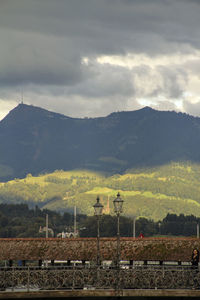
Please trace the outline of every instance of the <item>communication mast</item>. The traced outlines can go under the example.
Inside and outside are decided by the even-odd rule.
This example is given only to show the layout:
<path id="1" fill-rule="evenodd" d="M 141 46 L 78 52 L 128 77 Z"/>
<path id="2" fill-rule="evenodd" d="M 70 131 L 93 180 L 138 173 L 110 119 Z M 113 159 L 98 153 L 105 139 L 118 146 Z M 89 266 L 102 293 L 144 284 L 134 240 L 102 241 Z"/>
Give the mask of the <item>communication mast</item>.
<path id="1" fill-rule="evenodd" d="M 76 223 L 76 214 L 77 216 L 76 211 L 76 206 L 74 206 L 74 236 L 75 238 L 77 234 Z"/>

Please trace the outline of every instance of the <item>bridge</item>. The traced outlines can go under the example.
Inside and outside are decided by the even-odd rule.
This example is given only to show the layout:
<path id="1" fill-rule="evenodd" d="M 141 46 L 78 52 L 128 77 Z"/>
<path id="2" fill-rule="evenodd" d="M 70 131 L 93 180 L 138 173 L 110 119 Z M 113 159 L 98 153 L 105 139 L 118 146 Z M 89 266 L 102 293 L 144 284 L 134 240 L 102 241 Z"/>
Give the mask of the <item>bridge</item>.
<path id="1" fill-rule="evenodd" d="M 190 264 L 191 253 L 193 248 L 200 248 L 200 243 L 199 239 L 193 238 L 164 239 L 160 238 L 147 238 L 143 239 L 125 238 L 121 238 L 121 260 L 125 260 L 128 264 L 116 267 L 115 264 L 108 266 L 102 264 L 99 266 L 95 265 L 97 255 L 96 238 L 81 238 L 63 239 L 51 238 L 49 239 L 0 239 L 0 258 L 1 262 L 9 262 L 9 264 L 4 264 L 0 269 L 0 299 L 15 298 L 19 297 L 23 298 L 32 297 L 57 297 L 109 297 L 166 296 L 178 296 L 182 297 L 191 296 L 200 296 L 200 273 L 197 269 L 193 269 Z M 116 261 L 116 250 L 117 246 L 115 238 L 102 238 L 100 241 L 100 255 L 101 261 Z M 58 267 L 53 264 L 57 260 L 62 260 L 66 262 L 65 266 Z M 72 260 L 78 260 L 82 263 L 77 266 L 71 264 Z M 48 265 L 37 263 L 48 260 L 52 263 Z M 17 263 L 20 259 L 24 262 L 21 267 Z M 87 260 L 91 264 L 85 264 Z"/>
<path id="2" fill-rule="evenodd" d="M 18 238 L 14 239 L 4 238 L 6 239 L 0 238 L 0 260 L 83 260 L 96 261 L 97 253 L 96 238 Z M 193 248 L 197 248 L 200 249 L 200 239 L 194 238 L 122 238 L 120 239 L 121 257 L 122 260 L 143 261 L 147 260 L 170 261 L 190 261 Z M 116 238 L 100 238 L 100 256 L 101 260 L 115 260 L 117 255 L 117 242 Z"/>

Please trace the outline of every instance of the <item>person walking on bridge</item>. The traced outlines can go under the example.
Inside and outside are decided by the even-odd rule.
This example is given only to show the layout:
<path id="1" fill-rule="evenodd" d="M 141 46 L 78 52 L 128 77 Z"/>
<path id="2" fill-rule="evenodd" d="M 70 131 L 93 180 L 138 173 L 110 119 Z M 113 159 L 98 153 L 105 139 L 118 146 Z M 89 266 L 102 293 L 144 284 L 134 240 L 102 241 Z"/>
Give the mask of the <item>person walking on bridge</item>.
<path id="1" fill-rule="evenodd" d="M 193 249 L 191 261 L 192 265 L 193 275 L 193 285 L 192 289 L 199 289 L 198 278 L 197 279 L 198 274 L 198 270 L 199 256 L 199 252 L 196 248 L 194 249 Z"/>
<path id="2" fill-rule="evenodd" d="M 191 261 L 192 265 L 193 268 L 197 269 L 198 268 L 199 258 L 199 252 L 196 248 L 194 249 L 193 249 Z"/>

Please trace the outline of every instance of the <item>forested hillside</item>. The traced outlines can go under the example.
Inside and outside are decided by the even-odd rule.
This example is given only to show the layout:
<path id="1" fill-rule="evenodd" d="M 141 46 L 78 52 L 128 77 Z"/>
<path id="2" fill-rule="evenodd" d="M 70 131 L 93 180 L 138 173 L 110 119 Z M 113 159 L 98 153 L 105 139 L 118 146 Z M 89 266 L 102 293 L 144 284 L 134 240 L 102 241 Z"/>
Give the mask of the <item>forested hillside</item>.
<path id="1" fill-rule="evenodd" d="M 124 215 L 142 217 L 158 220 L 163 218 L 169 213 L 193 215 L 200 217 L 200 186 L 199 182 L 200 174 L 200 165 L 188 162 L 180 163 L 175 162 L 160 167 L 137 169 L 130 169 L 127 173 L 122 175 L 118 174 L 111 176 L 106 176 L 102 173 L 81 170 L 73 171 L 57 171 L 35 177 L 29 174 L 23 179 L 17 179 L 4 183 L 0 183 L 0 203 L 26 203 L 33 207 L 37 204 L 41 208 L 47 208 L 52 210 L 72 212 L 75 205 L 79 213 L 93 216 L 93 206 L 95 203 L 98 194 L 104 207 L 104 214 L 109 214 L 113 215 L 113 201 L 119 191 L 124 201 Z"/>
<path id="2" fill-rule="evenodd" d="M 83 118 L 85 119 L 72 118 L 29 105 L 20 104 L 7 115 L 0 123 L 0 181 L 5 181 L 16 178 L 23 178 L 29 173 L 36 175 L 43 172 L 52 172 L 58 169 L 66 170 L 83 169 L 92 170 L 96 172 L 105 172 L 110 175 L 119 173 L 124 174 L 130 168 L 159 166 L 170 163 L 172 161 L 180 162 L 185 161 L 191 161 L 195 163 L 200 163 L 200 118 L 196 118 L 188 115 L 171 111 L 157 111 L 148 107 L 135 111 L 118 112 L 113 113 L 106 117 L 96 118 Z"/>
<path id="3" fill-rule="evenodd" d="M 48 226 L 49 230 L 48 237 L 60 237 L 62 232 L 69 233 L 74 232 L 74 218 L 72 214 L 67 213 L 61 214 L 57 212 L 47 210 L 47 209 L 42 210 L 35 206 L 35 208 L 31 209 L 25 204 L 0 204 L 0 238 L 12 238 L 45 237 L 46 225 L 46 216 L 48 213 Z M 192 215 L 188 216 L 181 214 L 178 216 L 174 214 L 168 214 L 164 219 L 157 222 L 143 218 L 137 218 L 135 221 L 135 232 L 137 237 L 142 233 L 145 237 L 160 236 L 197 236 L 197 225 L 200 221 L 200 219 Z M 95 216 L 78 215 L 76 218 L 76 227 L 78 236 L 83 237 L 97 237 L 97 224 Z M 100 219 L 100 233 L 101 237 L 115 237 L 117 234 L 117 220 L 116 216 L 104 215 Z M 133 237 L 133 218 L 121 216 L 120 219 L 120 230 L 121 236 L 128 237 Z"/>
<path id="4" fill-rule="evenodd" d="M 29 208 L 27 204 L 0 204 L 0 238 L 29 237 L 45 237 L 45 230 L 40 232 L 40 228 L 45 228 L 46 224 L 46 214 L 48 214 L 49 224 L 49 228 L 53 229 L 54 236 L 63 231 L 69 230 L 67 231 L 73 230 L 73 217 L 70 213 L 65 213 L 62 215 L 56 212 L 47 210 L 40 210 L 36 205 L 33 210 Z M 77 218 L 78 223 L 82 219 L 87 217 L 79 215 Z M 49 237 L 53 237 L 50 231 L 49 233 Z"/>

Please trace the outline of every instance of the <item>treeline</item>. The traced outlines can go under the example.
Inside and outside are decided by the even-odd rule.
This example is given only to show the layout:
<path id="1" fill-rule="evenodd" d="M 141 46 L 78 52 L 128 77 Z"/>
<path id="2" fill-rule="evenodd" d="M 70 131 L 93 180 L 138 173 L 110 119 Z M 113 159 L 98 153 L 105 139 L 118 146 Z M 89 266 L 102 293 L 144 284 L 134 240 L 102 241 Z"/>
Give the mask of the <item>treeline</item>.
<path id="1" fill-rule="evenodd" d="M 45 209 L 41 210 L 37 205 L 34 209 L 30 209 L 27 204 L 0 204 L 0 237 L 4 238 L 41 237 L 45 237 L 46 216 L 48 213 L 48 224 L 50 229 L 49 236 L 53 236 L 56 237 L 59 233 L 66 232 L 73 232 L 74 228 L 74 215 L 66 212 L 63 214 Z M 135 222 L 135 226 L 136 238 L 142 233 L 145 237 L 156 236 L 197 236 L 197 226 L 200 222 L 200 219 L 192 215 L 186 216 L 183 214 L 178 215 L 174 214 L 169 214 L 162 220 L 157 222 L 144 218 L 138 218 Z M 80 237 L 96 237 L 97 231 L 97 224 L 95 216 L 89 216 L 78 214 L 76 219 L 78 232 Z M 100 220 L 100 235 L 103 237 L 112 237 L 117 235 L 117 219 L 115 216 L 107 215 L 103 215 Z M 120 235 L 126 237 L 133 236 L 133 232 L 134 222 L 132 218 L 121 216 L 120 219 Z"/>
<path id="2" fill-rule="evenodd" d="M 163 194 L 170 197 L 176 197 L 184 199 L 191 199 L 195 200 L 199 203 L 199 197 L 200 189 L 198 181 L 200 174 L 200 166 L 188 162 L 176 163 L 175 162 L 168 165 L 163 166 L 155 168 L 145 168 L 136 170 L 136 169 L 129 170 L 131 174 L 126 176 L 115 175 L 104 180 L 104 185 L 110 188 L 116 189 L 120 189 L 126 191 L 150 191 L 154 194 Z"/>
<path id="3" fill-rule="evenodd" d="M 72 214 L 66 212 L 62 214 L 49 210 L 45 209 L 42 210 L 36 205 L 34 209 L 29 209 L 28 204 L 0 204 L 0 238 L 11 238 L 20 237 L 18 238 L 27 237 L 45 237 L 46 216 L 48 213 L 48 226 L 53 232 L 53 236 L 55 236 L 59 233 L 73 230 L 72 226 L 74 221 Z M 80 223 L 87 217 L 85 215 L 77 215 L 77 222 Z M 49 233 L 49 237 L 52 237 L 51 230 Z"/>
<path id="4" fill-rule="evenodd" d="M 200 218 L 196 218 L 196 217 L 192 215 L 188 216 L 181 214 L 179 216 L 175 214 L 169 214 L 162 220 L 157 222 L 141 217 L 135 221 L 135 228 L 136 238 L 142 234 L 146 237 L 159 236 L 197 236 L 197 226 L 200 222 Z M 101 219 L 100 224 L 100 233 L 102 237 L 109 237 L 116 236 L 117 224 L 117 218 L 113 216 L 108 215 L 104 215 Z M 134 223 L 133 218 L 122 217 L 120 219 L 120 235 L 126 237 L 133 237 L 133 231 Z M 85 230 L 81 234 L 82 237 L 95 237 L 97 232 L 96 221 L 95 216 L 91 217 L 87 217 L 84 221 Z"/>

